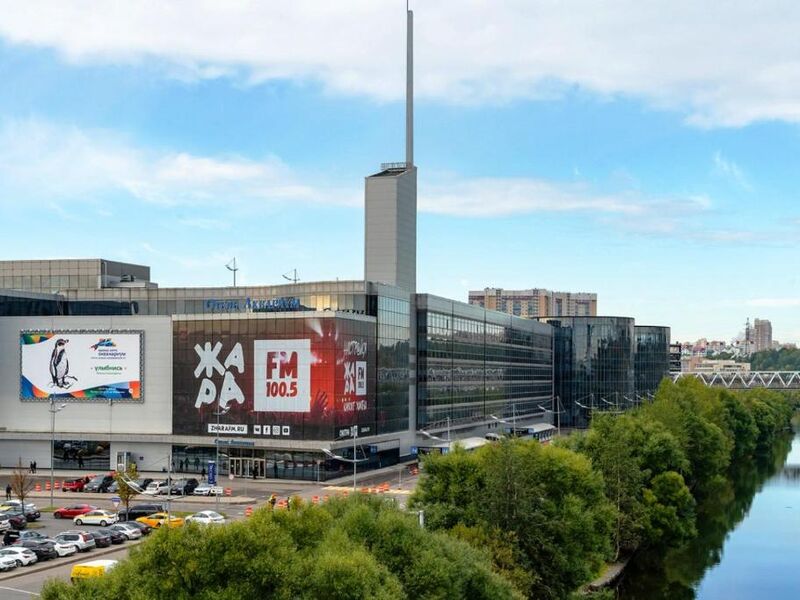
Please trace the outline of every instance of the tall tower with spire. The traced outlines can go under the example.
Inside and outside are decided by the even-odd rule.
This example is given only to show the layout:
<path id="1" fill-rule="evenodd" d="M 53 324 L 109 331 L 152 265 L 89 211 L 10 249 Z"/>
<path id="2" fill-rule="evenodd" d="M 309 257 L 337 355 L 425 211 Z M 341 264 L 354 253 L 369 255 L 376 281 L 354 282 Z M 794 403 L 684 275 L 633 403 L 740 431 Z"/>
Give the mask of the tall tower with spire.
<path id="1" fill-rule="evenodd" d="M 382 163 L 380 172 L 365 178 L 365 280 L 389 284 L 404 289 L 413 294 L 416 290 L 416 256 L 417 170 L 414 165 L 413 148 L 413 11 L 407 9 L 406 84 L 406 119 L 405 162 Z"/>

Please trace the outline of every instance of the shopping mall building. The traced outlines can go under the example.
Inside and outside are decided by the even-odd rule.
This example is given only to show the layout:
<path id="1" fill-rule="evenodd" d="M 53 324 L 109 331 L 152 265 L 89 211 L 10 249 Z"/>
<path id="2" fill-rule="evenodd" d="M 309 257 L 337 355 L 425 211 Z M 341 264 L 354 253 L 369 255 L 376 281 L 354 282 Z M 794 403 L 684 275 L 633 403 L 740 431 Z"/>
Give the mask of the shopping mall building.
<path id="1" fill-rule="evenodd" d="M 0 466 L 36 461 L 43 469 L 52 463 L 59 468 L 106 469 L 134 461 L 140 470 L 175 469 L 198 473 L 219 456 L 219 472 L 244 477 L 324 480 L 347 473 L 356 457 L 360 470 L 390 465 L 424 451 L 447 451 L 452 440 L 485 439 L 487 434 L 503 432 L 537 437 L 550 426 L 583 426 L 590 411 L 631 406 L 639 395 L 649 394 L 668 371 L 669 329 L 650 328 L 640 336 L 631 318 L 577 317 L 568 320 L 526 319 L 459 302 L 416 292 L 417 170 L 413 157 L 413 132 L 409 59 L 405 162 L 385 164 L 365 181 L 364 279 L 267 286 L 163 288 L 151 279 L 149 267 L 101 259 L 0 261 Z"/>

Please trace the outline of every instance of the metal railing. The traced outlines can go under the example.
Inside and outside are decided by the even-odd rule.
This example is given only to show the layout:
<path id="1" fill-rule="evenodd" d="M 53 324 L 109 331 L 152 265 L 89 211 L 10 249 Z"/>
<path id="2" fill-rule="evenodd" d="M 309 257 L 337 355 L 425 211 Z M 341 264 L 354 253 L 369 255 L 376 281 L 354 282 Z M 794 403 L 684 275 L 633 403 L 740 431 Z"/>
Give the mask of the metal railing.
<path id="1" fill-rule="evenodd" d="M 680 372 L 673 372 L 669 374 L 673 381 L 683 378 L 691 377 L 699 380 L 708 386 L 720 386 L 732 389 L 745 389 L 760 388 L 780 390 L 791 389 L 800 389 L 800 371 L 753 371 L 749 372 L 698 373 Z"/>
<path id="2" fill-rule="evenodd" d="M 381 163 L 381 171 L 394 170 L 405 170 L 409 168 L 408 162 L 387 162 L 385 163 Z"/>

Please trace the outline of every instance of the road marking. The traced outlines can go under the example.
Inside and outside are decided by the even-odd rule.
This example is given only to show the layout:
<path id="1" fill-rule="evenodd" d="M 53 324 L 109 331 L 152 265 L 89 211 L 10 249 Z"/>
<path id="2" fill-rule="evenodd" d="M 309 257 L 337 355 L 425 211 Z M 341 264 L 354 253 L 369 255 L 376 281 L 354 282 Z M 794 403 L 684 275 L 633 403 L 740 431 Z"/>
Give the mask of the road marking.
<path id="1" fill-rule="evenodd" d="M 25 590 L 14 588 L 2 586 L 0 586 L 0 590 L 6 590 L 24 594 L 27 594 L 33 596 L 40 596 L 40 594 L 38 593 L 32 592 Z"/>

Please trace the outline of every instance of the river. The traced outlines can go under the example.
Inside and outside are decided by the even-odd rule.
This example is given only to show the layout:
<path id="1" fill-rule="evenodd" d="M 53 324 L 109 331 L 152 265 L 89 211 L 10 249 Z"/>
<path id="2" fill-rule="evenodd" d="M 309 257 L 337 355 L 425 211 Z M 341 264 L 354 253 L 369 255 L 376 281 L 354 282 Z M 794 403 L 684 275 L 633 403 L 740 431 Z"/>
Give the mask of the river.
<path id="1" fill-rule="evenodd" d="M 629 566 L 617 589 L 617 597 L 621 600 L 761 600 L 792 600 L 800 598 L 800 433 L 795 432 L 794 436 L 788 435 L 777 442 L 770 456 L 736 466 L 729 482 L 720 486 L 698 509 L 698 536 L 683 547 L 665 553 L 652 551 L 639 553 Z"/>

